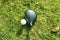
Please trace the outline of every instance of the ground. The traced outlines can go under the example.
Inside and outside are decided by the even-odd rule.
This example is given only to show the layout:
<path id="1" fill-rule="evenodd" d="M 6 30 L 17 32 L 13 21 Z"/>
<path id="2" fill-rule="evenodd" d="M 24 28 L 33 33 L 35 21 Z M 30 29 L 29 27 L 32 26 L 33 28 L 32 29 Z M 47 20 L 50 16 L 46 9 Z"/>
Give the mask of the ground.
<path id="1" fill-rule="evenodd" d="M 60 0 L 0 0 L 0 40 L 60 40 L 60 29 L 59 31 L 55 33 L 51 32 L 52 28 L 56 27 L 60 27 Z M 35 23 L 31 28 L 28 26 L 27 25 L 23 26 L 20 24 L 20 20 L 24 18 L 26 16 L 24 15 L 26 10 L 30 10 L 28 9 L 33 10 L 36 12 L 37 16 L 36 22 Z"/>

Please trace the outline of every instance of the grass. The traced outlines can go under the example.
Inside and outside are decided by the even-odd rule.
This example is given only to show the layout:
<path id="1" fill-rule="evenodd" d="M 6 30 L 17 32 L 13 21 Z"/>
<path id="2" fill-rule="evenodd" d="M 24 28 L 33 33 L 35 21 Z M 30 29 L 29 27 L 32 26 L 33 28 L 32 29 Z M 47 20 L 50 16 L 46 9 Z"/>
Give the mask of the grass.
<path id="1" fill-rule="evenodd" d="M 42 39 L 43 38 L 43 40 L 56 40 L 60 40 L 60 30 L 56 33 L 51 33 L 51 29 L 58 26 L 60 27 L 60 0 L 0 0 L 0 40 L 42 40 Z M 30 28 L 28 27 L 30 26 L 24 25 L 26 26 L 22 26 L 20 23 L 20 20 L 24 18 L 25 17 L 24 14 L 26 10 L 28 10 L 29 9 L 34 10 L 35 11 L 37 15 L 37 19 L 34 26 Z M 34 27 L 36 30 L 36 31 L 32 28 Z M 42 36 L 42 38 L 41 37 L 39 36 Z M 38 35 L 37 33 L 38 31 Z"/>

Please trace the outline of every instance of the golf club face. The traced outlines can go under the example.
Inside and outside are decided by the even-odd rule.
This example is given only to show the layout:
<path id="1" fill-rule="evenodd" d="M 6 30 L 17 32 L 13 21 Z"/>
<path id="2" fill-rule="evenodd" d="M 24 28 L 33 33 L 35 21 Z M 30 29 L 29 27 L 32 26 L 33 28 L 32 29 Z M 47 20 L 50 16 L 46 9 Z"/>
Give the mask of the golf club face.
<path id="1" fill-rule="evenodd" d="M 25 16 L 29 25 L 32 26 L 33 26 L 35 22 L 37 17 L 36 13 L 32 10 L 28 10 L 25 12 Z"/>

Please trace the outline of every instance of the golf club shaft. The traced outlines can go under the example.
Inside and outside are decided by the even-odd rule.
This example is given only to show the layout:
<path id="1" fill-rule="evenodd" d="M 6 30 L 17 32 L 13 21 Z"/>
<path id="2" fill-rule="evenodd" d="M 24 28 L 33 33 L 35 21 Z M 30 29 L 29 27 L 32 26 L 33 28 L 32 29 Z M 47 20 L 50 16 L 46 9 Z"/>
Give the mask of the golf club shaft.
<path id="1" fill-rule="evenodd" d="M 40 39 L 40 36 L 42 40 L 44 40 L 42 36 L 41 37 L 40 33 L 38 33 L 34 27 L 33 28 L 38 35 Z"/>

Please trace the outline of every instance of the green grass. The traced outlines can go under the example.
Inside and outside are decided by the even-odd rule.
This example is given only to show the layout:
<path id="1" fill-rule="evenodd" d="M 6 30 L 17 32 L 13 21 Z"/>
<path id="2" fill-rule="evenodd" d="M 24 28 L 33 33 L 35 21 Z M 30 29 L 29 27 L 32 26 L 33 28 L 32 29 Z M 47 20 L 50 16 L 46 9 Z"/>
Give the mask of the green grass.
<path id="1" fill-rule="evenodd" d="M 40 36 L 41 36 L 43 37 L 43 40 L 60 40 L 60 30 L 56 33 L 51 33 L 51 29 L 54 27 L 55 27 L 59 26 L 60 28 L 60 0 L 0 0 L 0 40 L 42 40 L 42 38 Z M 37 19 L 34 26 L 30 28 L 28 27 L 30 26 L 23 26 L 20 24 L 20 20 L 24 18 L 25 17 L 24 14 L 26 10 L 28 10 L 29 9 L 34 10 L 35 11 L 37 15 Z M 36 31 L 32 28 L 34 27 L 36 30 Z M 40 35 L 39 37 L 38 33 L 37 35 L 37 31 Z M 38 2 L 38 4 L 35 3 Z"/>

